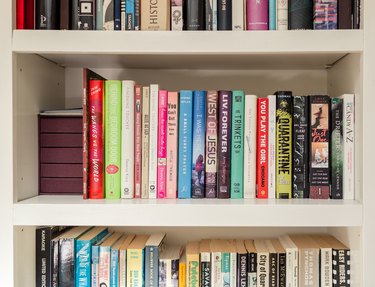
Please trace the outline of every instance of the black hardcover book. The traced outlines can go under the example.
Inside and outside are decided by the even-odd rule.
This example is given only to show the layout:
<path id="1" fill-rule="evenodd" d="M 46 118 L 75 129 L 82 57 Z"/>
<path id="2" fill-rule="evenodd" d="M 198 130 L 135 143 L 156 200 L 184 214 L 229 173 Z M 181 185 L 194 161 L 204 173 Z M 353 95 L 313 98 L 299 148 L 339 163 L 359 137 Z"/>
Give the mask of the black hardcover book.
<path id="1" fill-rule="evenodd" d="M 213 17 L 212 4 L 211 6 L 212 0 L 205 0 L 205 30 L 209 30 L 207 31 L 213 30 Z"/>
<path id="2" fill-rule="evenodd" d="M 238 253 L 237 256 L 237 287 L 247 287 L 248 285 L 248 260 L 248 254 L 246 253 Z"/>
<path id="3" fill-rule="evenodd" d="M 293 184 L 292 188 L 293 194 L 293 198 L 309 198 L 308 181 L 309 153 L 309 139 L 308 132 L 309 112 L 309 108 L 308 97 L 304 96 L 294 96 L 293 99 L 294 103 L 293 108 Z"/>
<path id="4" fill-rule="evenodd" d="M 302 29 L 313 29 L 313 0 L 289 0 L 288 5 L 289 9 L 288 14 L 288 22 L 289 30 Z"/>
<path id="5" fill-rule="evenodd" d="M 232 0 L 218 0 L 217 3 L 217 29 L 220 30 L 232 30 Z M 241 1 L 239 0 L 233 0 L 236 1 Z"/>
<path id="6" fill-rule="evenodd" d="M 70 17 L 71 5 L 70 0 L 60 0 L 59 14 L 60 18 L 60 29 L 63 30 L 70 30 Z"/>
<path id="7" fill-rule="evenodd" d="M 204 16 L 204 12 L 205 0 L 186 0 L 185 2 L 184 0 L 186 15 L 186 30 L 203 30 L 205 29 Z"/>
<path id="8" fill-rule="evenodd" d="M 332 251 L 332 265 L 333 269 L 332 284 L 333 287 L 350 287 L 350 250 L 345 248 L 333 248 Z"/>
<path id="9" fill-rule="evenodd" d="M 95 16 L 96 15 L 95 11 L 96 7 L 95 5 L 96 1 L 92 0 L 79 0 L 78 9 L 78 30 L 95 30 L 95 25 L 96 21 Z"/>
<path id="10" fill-rule="evenodd" d="M 331 166 L 331 199 L 343 199 L 343 154 L 344 143 L 343 132 L 343 98 L 332 98 L 331 101 L 331 148 L 330 152 Z"/>
<path id="11" fill-rule="evenodd" d="M 60 2 L 57 0 L 36 0 L 35 3 L 35 29 L 46 30 L 54 30 L 59 29 L 60 25 L 60 14 L 59 10 Z"/>
<path id="12" fill-rule="evenodd" d="M 353 29 L 360 29 L 360 17 L 361 11 L 360 0 L 353 0 Z"/>
<path id="13" fill-rule="evenodd" d="M 338 23 L 337 28 L 340 29 L 353 29 L 353 5 L 352 0 L 339 0 L 341 1 L 337 1 L 338 17 Z"/>
<path id="14" fill-rule="evenodd" d="M 141 6 L 140 0 L 135 0 L 134 4 L 135 9 L 134 18 L 134 30 L 140 30 L 140 16 L 141 18 L 140 11 L 140 4 Z"/>
<path id="15" fill-rule="evenodd" d="M 286 287 L 286 253 L 279 253 L 278 256 L 278 287 Z"/>
<path id="16" fill-rule="evenodd" d="M 77 30 L 79 29 L 78 20 L 79 0 L 70 0 L 71 2 L 71 7 L 72 7 L 70 12 L 71 14 L 71 19 L 70 17 L 71 23 L 71 29 L 73 30 Z"/>

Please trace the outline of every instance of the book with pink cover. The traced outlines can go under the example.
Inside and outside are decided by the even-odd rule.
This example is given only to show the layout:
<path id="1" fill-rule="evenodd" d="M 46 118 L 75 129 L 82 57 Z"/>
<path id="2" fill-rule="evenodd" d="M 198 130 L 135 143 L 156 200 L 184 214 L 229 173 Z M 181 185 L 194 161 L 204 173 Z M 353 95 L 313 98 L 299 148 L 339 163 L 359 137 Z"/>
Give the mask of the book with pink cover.
<path id="1" fill-rule="evenodd" d="M 167 121 L 168 99 L 168 92 L 165 90 L 159 90 L 158 99 L 158 137 L 157 152 L 158 156 L 157 167 L 157 198 L 166 198 L 166 189 L 167 183 L 166 179 L 167 169 Z"/>
<path id="2" fill-rule="evenodd" d="M 267 0 L 247 0 L 246 5 L 247 30 L 268 30 L 269 18 L 268 11 L 268 7 L 269 1 Z"/>
<path id="3" fill-rule="evenodd" d="M 141 85 L 135 85 L 135 89 L 134 116 L 135 116 L 134 123 L 134 151 L 135 149 L 134 158 L 134 198 L 141 198 L 141 191 L 142 169 L 142 93 L 142 89 Z"/>

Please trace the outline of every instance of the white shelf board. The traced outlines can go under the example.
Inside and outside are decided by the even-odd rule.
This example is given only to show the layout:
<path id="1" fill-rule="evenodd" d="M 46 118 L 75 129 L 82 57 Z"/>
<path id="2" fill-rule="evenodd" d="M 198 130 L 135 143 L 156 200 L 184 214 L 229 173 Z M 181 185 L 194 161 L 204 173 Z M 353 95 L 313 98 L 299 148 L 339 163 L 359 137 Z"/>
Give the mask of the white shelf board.
<path id="1" fill-rule="evenodd" d="M 306 30 L 284 31 L 140 31 L 54 31 L 32 30 L 14 30 L 12 48 L 15 53 L 36 53 L 63 66 L 72 67 L 78 67 L 87 66 L 93 68 L 179 68 L 186 69 L 199 68 L 208 69 L 212 68 L 239 69 L 281 68 L 294 69 L 301 68 L 320 69 L 335 62 L 348 53 L 359 53 L 363 51 L 363 30 L 341 30 L 319 31 Z"/>
<path id="2" fill-rule="evenodd" d="M 37 196 L 14 204 L 14 211 L 13 218 L 15 226 L 54 225 L 94 225 L 117 226 L 210 226 L 214 227 L 281 226 L 309 226 L 313 227 L 336 226 L 362 226 L 362 204 L 356 201 L 295 199 L 291 200 L 263 200 L 257 199 L 253 200 L 217 199 L 191 199 L 187 200 L 173 199 L 151 200 L 84 200 L 79 196 Z"/>

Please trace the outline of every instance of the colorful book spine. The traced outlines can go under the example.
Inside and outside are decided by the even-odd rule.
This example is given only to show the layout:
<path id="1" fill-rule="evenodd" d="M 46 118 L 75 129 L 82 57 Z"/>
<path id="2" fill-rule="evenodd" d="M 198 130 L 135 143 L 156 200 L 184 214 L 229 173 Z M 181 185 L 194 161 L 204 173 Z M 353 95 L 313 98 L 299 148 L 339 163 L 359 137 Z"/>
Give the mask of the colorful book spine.
<path id="1" fill-rule="evenodd" d="M 217 30 L 232 30 L 232 0 L 218 0 L 218 6 L 217 15 L 218 23 Z"/>
<path id="2" fill-rule="evenodd" d="M 221 286 L 230 286 L 230 253 L 228 252 L 222 252 L 222 260 L 221 265 L 222 281 L 223 285 Z"/>
<path id="3" fill-rule="evenodd" d="M 274 199 L 276 196 L 276 95 L 270 95 L 266 98 L 268 98 L 268 156 L 268 198 Z"/>
<path id="4" fill-rule="evenodd" d="M 247 30 L 268 30 L 268 0 L 247 0 L 246 5 L 247 26 Z"/>
<path id="5" fill-rule="evenodd" d="M 170 18 L 171 8 L 171 4 L 173 7 L 174 3 L 172 2 L 177 2 L 177 5 L 181 7 L 182 5 L 182 1 L 176 1 L 160 0 L 156 1 L 150 0 L 142 0 L 141 5 L 141 30 L 170 30 L 171 24 L 170 22 L 174 20 L 173 15 Z M 182 15 L 177 15 L 175 16 L 179 16 L 180 26 L 182 23 Z"/>
<path id="6" fill-rule="evenodd" d="M 168 92 L 168 108 L 167 131 L 167 191 L 166 198 L 177 198 L 177 188 L 178 152 L 178 136 L 179 98 L 177 92 Z"/>
<path id="7" fill-rule="evenodd" d="M 121 160 L 121 165 L 122 169 L 121 176 L 121 188 L 122 192 L 121 197 L 129 199 L 134 198 L 134 141 L 135 137 L 134 132 L 135 109 L 134 111 L 135 103 L 135 97 L 134 93 L 135 81 L 122 81 L 122 137 L 124 140 L 122 141 Z"/>
<path id="8" fill-rule="evenodd" d="M 140 287 L 144 286 L 145 282 L 144 277 L 144 250 L 142 249 L 129 249 L 127 252 L 127 283 L 126 287 Z"/>
<path id="9" fill-rule="evenodd" d="M 135 91 L 134 120 L 134 198 L 141 198 L 142 173 L 142 127 L 142 87 L 139 85 L 135 85 Z"/>
<path id="10" fill-rule="evenodd" d="M 276 198 L 291 198 L 292 194 L 292 125 L 293 103 L 292 92 L 276 92 L 276 163 Z"/>
<path id="11" fill-rule="evenodd" d="M 117 199 L 121 197 L 121 94 L 122 96 L 121 87 L 121 81 L 106 81 L 105 84 L 105 147 L 105 199 Z"/>
<path id="12" fill-rule="evenodd" d="M 343 99 L 339 98 L 332 98 L 331 101 L 331 163 L 332 167 L 331 172 L 331 199 L 343 199 L 343 175 L 344 177 L 343 168 L 344 162 L 343 158 L 344 152 L 343 124 Z"/>
<path id="13" fill-rule="evenodd" d="M 256 198 L 256 152 L 257 124 L 257 96 L 253 95 L 246 95 L 245 98 L 244 121 L 244 198 Z"/>
<path id="14" fill-rule="evenodd" d="M 326 30 L 337 29 L 337 4 L 338 0 L 314 0 L 314 30 Z"/>
<path id="15" fill-rule="evenodd" d="M 17 0 L 16 3 L 16 29 L 25 29 L 25 0 Z"/>
<path id="16" fill-rule="evenodd" d="M 184 91 L 180 91 L 180 97 L 179 104 L 180 108 L 179 115 L 179 124 L 178 133 L 179 133 L 178 142 L 178 198 L 191 198 L 191 193 L 192 188 L 191 184 L 192 172 L 192 128 L 191 124 L 193 115 L 193 95 L 192 91 L 182 90 Z"/>
<path id="17" fill-rule="evenodd" d="M 313 29 L 313 1 L 315 0 L 307 0 L 303 1 L 297 0 L 289 0 L 288 7 L 289 12 L 288 14 L 289 30 L 302 29 Z"/>
<path id="18" fill-rule="evenodd" d="M 244 27 L 244 1 L 242 0 L 240 1 L 232 1 L 232 30 L 235 31 L 241 31 L 245 30 Z"/>
<path id="19" fill-rule="evenodd" d="M 310 141 L 310 172 L 309 181 L 310 185 L 309 190 L 309 197 L 313 199 L 328 199 L 330 195 L 330 171 L 329 154 L 330 124 L 329 120 L 330 102 L 330 98 L 327 96 L 310 96 Z"/>
<path id="20" fill-rule="evenodd" d="M 114 0 L 114 30 L 121 30 L 121 0 Z"/>
<path id="21" fill-rule="evenodd" d="M 212 23 L 213 21 L 212 16 L 213 18 L 212 8 L 213 0 L 205 0 L 205 30 L 207 31 L 211 31 L 212 29 Z"/>
<path id="22" fill-rule="evenodd" d="M 354 94 L 346 94 L 342 96 L 343 100 L 344 125 L 344 163 L 343 167 L 344 171 L 343 175 L 343 198 L 345 199 L 354 200 L 354 194 L 355 184 L 354 180 L 355 158 L 355 107 Z"/>
<path id="23" fill-rule="evenodd" d="M 277 0 L 269 0 L 269 30 L 276 30 L 277 28 Z"/>
<path id="24" fill-rule="evenodd" d="M 141 198 L 148 198 L 149 196 L 149 176 L 148 178 L 149 170 L 149 144 L 150 122 L 150 92 L 149 87 L 143 87 L 142 94 L 143 98 L 142 99 L 142 165 Z"/>
<path id="25" fill-rule="evenodd" d="M 309 196 L 308 184 L 309 152 L 309 135 L 308 137 L 309 108 L 308 97 L 304 96 L 294 96 L 293 99 L 294 103 L 293 108 L 293 181 L 292 185 L 293 193 L 293 198 L 308 198 Z"/>
<path id="26" fill-rule="evenodd" d="M 110 265 L 110 287 L 119 287 L 119 249 L 113 249 L 111 250 Z"/>
<path id="27" fill-rule="evenodd" d="M 178 278 L 178 286 L 181 287 L 186 287 L 186 264 L 185 262 L 181 262 L 181 260 L 179 261 Z"/>
<path id="28" fill-rule="evenodd" d="M 99 257 L 99 286 L 110 286 L 110 271 L 111 247 L 109 246 L 100 246 Z"/>
<path id="29" fill-rule="evenodd" d="M 135 9 L 135 0 L 126 0 L 126 8 L 125 6 L 126 12 L 126 20 L 125 29 L 128 30 L 134 30 L 135 26 L 134 27 Z"/>
<path id="30" fill-rule="evenodd" d="M 205 16 L 204 18 L 204 1 L 198 0 L 187 0 L 185 5 L 184 8 L 186 7 L 186 30 L 204 30 L 205 26 L 204 23 Z"/>
<path id="31" fill-rule="evenodd" d="M 96 1 L 95 10 L 96 15 L 95 22 L 95 30 L 103 30 L 103 0 L 98 0 Z M 122 5 L 122 1 L 124 0 L 121 0 L 121 5 Z M 122 10 L 122 6 L 121 7 Z"/>
<path id="32" fill-rule="evenodd" d="M 288 0 L 277 0 L 277 17 L 276 21 L 277 25 L 277 30 L 288 30 Z"/>
<path id="33" fill-rule="evenodd" d="M 257 198 L 268 198 L 268 98 L 258 98 L 257 125 Z"/>
<path id="34" fill-rule="evenodd" d="M 158 134 L 158 102 L 159 86 L 156 84 L 152 84 L 150 87 L 150 124 L 149 147 L 149 198 L 153 198 L 153 199 L 157 197 L 157 156 Z"/>
<path id="35" fill-rule="evenodd" d="M 218 122 L 217 118 L 218 112 L 218 95 L 217 91 L 207 91 L 206 117 L 207 115 L 206 126 L 206 154 L 205 165 L 206 169 L 205 178 L 205 198 L 217 198 L 217 180 L 218 158 Z"/>
<path id="36" fill-rule="evenodd" d="M 104 160 L 103 151 L 103 121 L 103 100 L 104 102 L 103 94 L 104 92 L 102 80 L 91 80 L 90 84 L 89 115 L 89 188 L 89 199 L 100 199 L 104 198 L 104 185 L 103 164 Z"/>
<path id="37" fill-rule="evenodd" d="M 121 30 L 126 30 L 126 0 L 121 0 Z M 101 1 L 103 0 L 98 0 Z"/>
<path id="38" fill-rule="evenodd" d="M 171 30 L 174 31 L 182 31 L 183 29 L 183 5 L 182 1 L 171 1 Z"/>
<path id="39" fill-rule="evenodd" d="M 167 189 L 167 123 L 168 101 L 168 92 L 164 90 L 159 90 L 158 111 L 158 154 L 157 177 L 157 198 L 165 198 Z"/>
<path id="40" fill-rule="evenodd" d="M 230 182 L 231 160 L 231 146 L 230 142 L 231 138 L 231 131 L 232 97 L 232 91 L 219 91 L 219 102 L 218 125 L 218 156 L 219 162 L 218 179 L 217 188 L 218 198 L 230 198 Z"/>
<path id="41" fill-rule="evenodd" d="M 235 90 L 232 94 L 232 114 L 231 129 L 232 129 L 231 144 L 231 198 L 243 198 L 243 178 L 244 156 L 244 111 L 245 99 L 244 92 Z"/>
<path id="42" fill-rule="evenodd" d="M 193 131 L 192 172 L 192 198 L 203 198 L 205 194 L 204 192 L 205 172 L 205 167 L 204 163 L 205 159 L 205 147 L 206 107 L 206 91 L 194 91 L 193 108 L 193 118 L 192 122 L 193 126 Z"/>
<path id="43" fill-rule="evenodd" d="M 102 11 L 103 19 L 103 30 L 114 30 L 114 5 L 113 1 L 115 0 L 103 0 L 103 13 Z"/>

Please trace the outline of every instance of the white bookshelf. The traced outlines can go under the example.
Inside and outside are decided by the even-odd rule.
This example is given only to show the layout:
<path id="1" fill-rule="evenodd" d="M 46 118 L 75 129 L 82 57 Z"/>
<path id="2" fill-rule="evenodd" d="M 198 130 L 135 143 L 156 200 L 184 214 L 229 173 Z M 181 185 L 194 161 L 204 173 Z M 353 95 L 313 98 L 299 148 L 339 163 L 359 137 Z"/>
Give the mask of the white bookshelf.
<path id="1" fill-rule="evenodd" d="M 15 0 L 0 1 L 0 38 L 0 85 L 1 89 L 0 126 L 2 142 L 0 156 L 2 160 L 0 202 L 0 241 L 3 247 L 0 257 L 0 270 L 1 286 L 34 286 L 35 227 L 41 225 L 106 225 L 117 229 L 137 232 L 166 231 L 170 241 L 184 242 L 189 239 L 208 237 L 244 238 L 274 236 L 284 233 L 303 232 L 323 232 L 335 235 L 352 248 L 352 287 L 372 286 L 372 257 L 375 253 L 374 205 L 375 195 L 373 191 L 373 164 L 375 160 L 373 124 L 375 120 L 375 79 L 375 18 L 371 16 L 375 8 L 375 1 L 363 0 L 362 30 L 347 31 L 183 32 L 141 32 L 19 31 L 13 30 L 15 21 Z M 334 97 L 344 93 L 356 93 L 356 199 L 351 201 L 317 200 L 112 200 L 85 201 L 77 196 L 38 196 L 37 112 L 44 109 L 79 106 L 81 99 L 81 69 L 85 65 L 108 78 L 119 79 L 133 79 L 143 84 L 156 82 L 166 89 L 196 88 L 203 89 L 240 89 L 262 96 L 284 89 L 292 90 L 296 94 L 326 93 Z"/>

